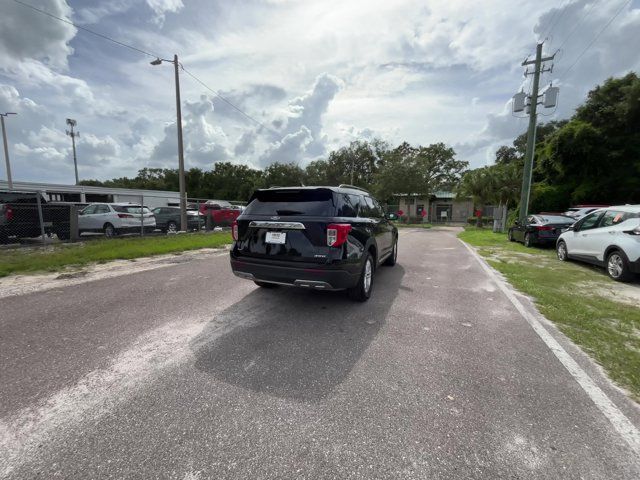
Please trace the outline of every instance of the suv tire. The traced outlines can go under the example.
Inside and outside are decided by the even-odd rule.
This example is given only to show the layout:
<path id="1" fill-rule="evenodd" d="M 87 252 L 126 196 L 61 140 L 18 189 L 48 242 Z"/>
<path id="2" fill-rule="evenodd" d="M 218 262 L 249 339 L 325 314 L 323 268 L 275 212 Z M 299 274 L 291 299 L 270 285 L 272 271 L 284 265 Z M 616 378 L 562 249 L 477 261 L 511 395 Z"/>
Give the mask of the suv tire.
<path id="1" fill-rule="evenodd" d="M 397 258 L 398 239 L 396 238 L 394 243 L 393 248 L 391 255 L 385 260 L 383 264 L 386 266 L 393 266 L 396 264 Z"/>
<path id="2" fill-rule="evenodd" d="M 568 261 L 568 252 L 567 247 L 565 242 L 561 240 L 562 241 L 559 241 L 556 248 L 557 256 L 559 260 L 564 262 Z"/>
<path id="3" fill-rule="evenodd" d="M 618 250 L 614 250 L 607 255 L 605 267 L 606 267 L 608 275 L 614 280 L 622 282 L 627 282 L 632 279 L 633 275 L 630 271 L 627 261 L 623 253 Z"/>
<path id="4" fill-rule="evenodd" d="M 361 274 L 358 281 L 357 285 L 349 289 L 348 292 L 349 297 L 356 301 L 363 302 L 367 301 L 370 297 L 373 285 L 374 261 L 370 253 L 367 253 L 364 260 Z"/>
<path id="5" fill-rule="evenodd" d="M 508 232 L 508 239 L 510 242 L 514 242 L 515 240 L 513 236 L 513 232 L 512 229 L 509 229 Z"/>
<path id="6" fill-rule="evenodd" d="M 532 247 L 533 245 L 532 240 L 531 242 L 531 237 L 530 233 L 526 232 L 524 238 L 524 246 L 528 248 Z"/>
<path id="7" fill-rule="evenodd" d="M 166 230 L 167 233 L 173 233 L 171 234 L 177 233 L 178 229 L 177 227 L 177 223 L 173 221 L 169 221 L 167 225 Z"/>

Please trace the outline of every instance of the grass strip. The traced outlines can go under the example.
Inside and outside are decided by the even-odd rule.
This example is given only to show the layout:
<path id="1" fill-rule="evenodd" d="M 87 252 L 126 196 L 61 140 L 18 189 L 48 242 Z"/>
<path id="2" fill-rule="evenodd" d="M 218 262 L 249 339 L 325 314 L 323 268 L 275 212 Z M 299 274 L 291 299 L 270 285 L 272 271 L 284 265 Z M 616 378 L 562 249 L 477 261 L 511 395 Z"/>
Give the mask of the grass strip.
<path id="1" fill-rule="evenodd" d="M 90 240 L 75 244 L 62 244 L 43 247 L 30 247 L 15 249 L 10 249 L 0 252 L 0 277 L 16 273 L 51 272 L 60 270 L 72 266 L 81 266 L 93 263 L 103 263 L 113 260 L 138 258 L 206 248 L 216 248 L 232 242 L 230 232 L 217 232 L 215 233 L 195 233 L 161 236 L 139 237 L 128 237 L 109 239 L 100 239 Z"/>

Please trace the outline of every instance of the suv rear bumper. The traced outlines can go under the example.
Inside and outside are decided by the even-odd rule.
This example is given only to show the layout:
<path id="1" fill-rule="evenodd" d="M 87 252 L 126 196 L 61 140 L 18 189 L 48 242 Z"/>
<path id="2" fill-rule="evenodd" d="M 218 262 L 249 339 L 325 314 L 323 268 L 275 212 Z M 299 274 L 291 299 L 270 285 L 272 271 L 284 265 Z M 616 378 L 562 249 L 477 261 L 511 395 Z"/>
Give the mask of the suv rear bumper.
<path id="1" fill-rule="evenodd" d="M 301 266 L 289 266 L 275 265 L 270 262 L 244 258 L 240 259 L 231 254 L 231 269 L 236 276 L 245 279 L 269 283 L 307 288 L 321 290 L 341 290 L 353 287 L 357 284 L 361 273 L 353 273 L 344 269 L 338 269 L 334 266 L 330 267 L 316 264 Z"/>

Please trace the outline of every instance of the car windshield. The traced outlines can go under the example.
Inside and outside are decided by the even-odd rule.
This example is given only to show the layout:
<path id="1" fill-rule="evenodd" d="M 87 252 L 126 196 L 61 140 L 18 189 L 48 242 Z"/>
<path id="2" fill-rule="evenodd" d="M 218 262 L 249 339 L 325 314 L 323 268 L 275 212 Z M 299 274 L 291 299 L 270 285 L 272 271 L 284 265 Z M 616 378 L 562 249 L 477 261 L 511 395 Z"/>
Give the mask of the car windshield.
<path id="1" fill-rule="evenodd" d="M 302 189 L 298 190 L 294 189 L 274 189 L 272 190 L 259 190 L 255 192 L 249 204 L 243 212 L 244 215 L 259 215 L 282 216 L 293 215 L 316 216 L 331 216 L 335 214 L 335 210 L 334 199 L 332 191 L 328 189 Z"/>

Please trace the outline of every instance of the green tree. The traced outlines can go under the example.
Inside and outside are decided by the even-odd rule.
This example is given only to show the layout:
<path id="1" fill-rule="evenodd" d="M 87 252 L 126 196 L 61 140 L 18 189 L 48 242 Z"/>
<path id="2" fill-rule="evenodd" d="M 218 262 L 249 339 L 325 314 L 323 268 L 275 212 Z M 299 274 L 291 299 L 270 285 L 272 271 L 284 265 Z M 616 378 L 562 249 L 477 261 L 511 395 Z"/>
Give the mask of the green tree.
<path id="1" fill-rule="evenodd" d="M 283 163 L 275 162 L 266 168 L 264 172 L 262 185 L 266 187 L 275 186 L 280 186 L 284 187 L 289 186 L 300 186 L 304 184 L 304 171 L 301 167 L 294 163 Z"/>
<path id="2" fill-rule="evenodd" d="M 483 213 L 486 204 L 495 198 L 496 192 L 496 179 L 495 170 L 490 167 L 484 167 L 472 170 L 466 172 L 455 189 L 456 195 L 458 199 L 462 199 L 471 198 L 476 209 Z M 482 218 L 478 215 L 476 226 L 482 228 Z"/>

